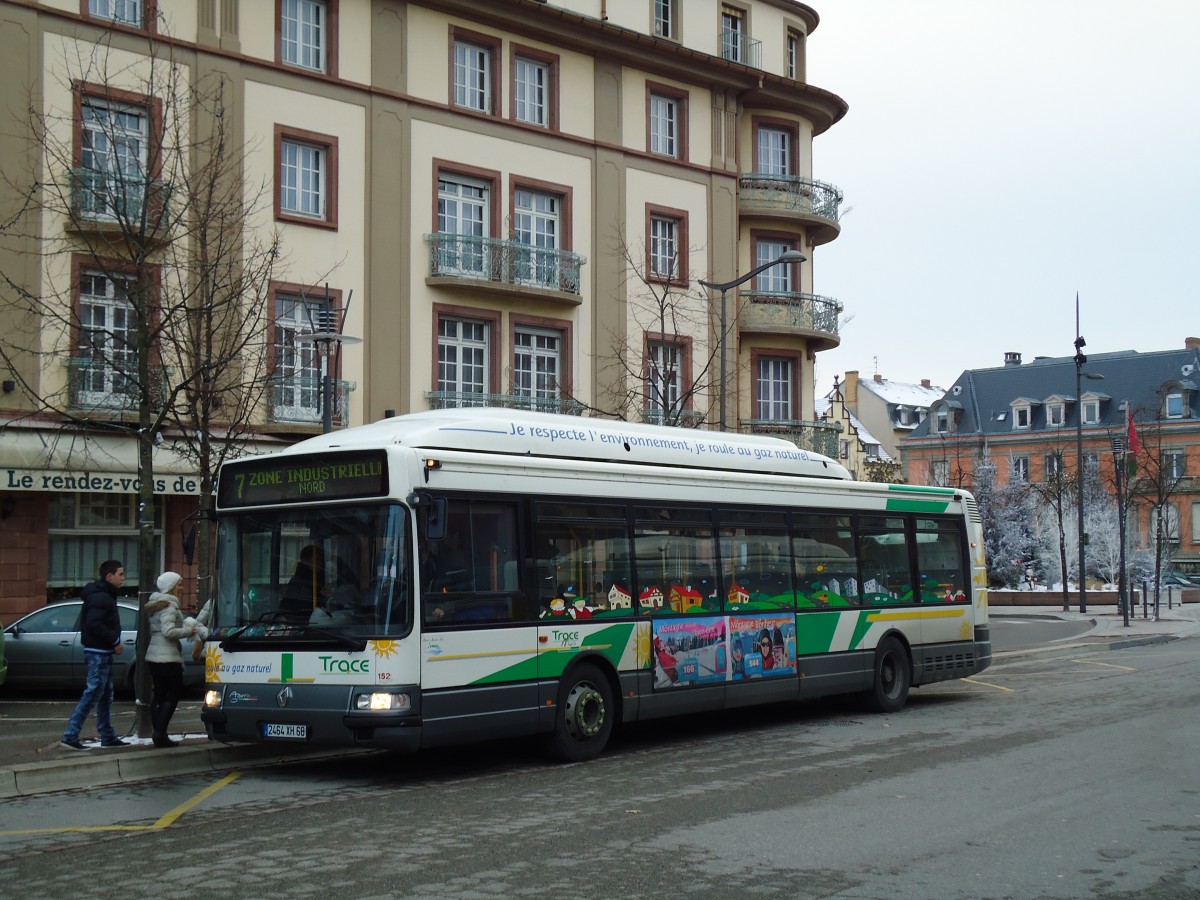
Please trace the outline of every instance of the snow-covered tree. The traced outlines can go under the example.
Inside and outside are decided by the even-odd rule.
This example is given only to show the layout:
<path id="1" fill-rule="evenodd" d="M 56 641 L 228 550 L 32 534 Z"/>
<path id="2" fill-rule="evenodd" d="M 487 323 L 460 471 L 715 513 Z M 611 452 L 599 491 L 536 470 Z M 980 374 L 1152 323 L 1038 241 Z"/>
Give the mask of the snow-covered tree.
<path id="1" fill-rule="evenodd" d="M 976 457 L 973 469 L 973 490 L 979 509 L 983 527 L 989 582 L 1007 587 L 1013 587 L 1022 579 L 1026 566 L 1034 554 L 1034 523 L 1026 487 L 1023 483 L 1017 482 L 1001 487 L 996 484 L 996 464 L 985 456 Z"/>

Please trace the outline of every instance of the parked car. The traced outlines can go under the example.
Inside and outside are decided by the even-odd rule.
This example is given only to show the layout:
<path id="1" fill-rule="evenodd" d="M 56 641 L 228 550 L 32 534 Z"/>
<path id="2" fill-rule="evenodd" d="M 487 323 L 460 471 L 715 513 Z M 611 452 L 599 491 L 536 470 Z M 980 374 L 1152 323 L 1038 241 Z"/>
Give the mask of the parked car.
<path id="1" fill-rule="evenodd" d="M 7 684 L 11 687 L 81 689 L 85 686 L 87 669 L 79 628 L 82 601 L 78 599 L 49 605 L 26 615 L 4 629 L 4 653 L 7 663 Z M 138 607 L 133 603 L 119 600 L 118 607 L 121 620 L 124 651 L 114 657 L 113 676 L 116 690 L 128 694 L 134 693 Z M 184 683 L 187 688 L 198 688 L 204 684 L 204 664 L 192 662 L 189 643 L 185 648 Z"/>
<path id="2" fill-rule="evenodd" d="M 1159 582 L 1161 586 L 1175 586 L 1187 589 L 1195 589 L 1200 588 L 1200 582 L 1180 572 L 1172 570 L 1163 572 L 1160 577 Z"/>

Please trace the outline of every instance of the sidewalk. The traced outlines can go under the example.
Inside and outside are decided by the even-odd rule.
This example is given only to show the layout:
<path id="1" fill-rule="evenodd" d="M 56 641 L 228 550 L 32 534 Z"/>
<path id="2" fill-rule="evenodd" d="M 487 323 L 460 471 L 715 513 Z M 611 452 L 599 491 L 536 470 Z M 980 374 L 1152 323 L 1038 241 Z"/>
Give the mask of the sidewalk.
<path id="1" fill-rule="evenodd" d="M 200 720 L 200 698 L 191 696 L 182 702 L 172 722 L 172 736 L 183 743 L 178 748 L 158 749 L 147 739 L 124 738 L 136 742 L 127 748 L 101 749 L 96 735 L 86 736 L 95 726 L 91 717 L 83 741 L 90 748 L 82 752 L 59 746 L 58 741 L 70 710 L 60 717 L 37 721 L 27 729 L 4 728 L 0 736 L 0 799 L 42 793 L 169 776 L 331 757 L 373 751 L 332 748 L 298 750 L 278 745 L 226 745 L 208 741 Z M 1162 604 L 1159 619 L 1142 618 L 1140 606 L 1125 628 L 1121 614 L 1112 607 L 1094 607 L 1085 614 L 1074 611 L 1064 613 L 1060 606 L 1022 607 L 991 607 L 990 617 L 1041 617 L 1091 622 L 1091 628 L 1086 633 L 1039 647 L 995 652 L 996 661 L 1075 647 L 1113 650 L 1200 635 L 1200 602 L 1168 607 Z M 132 702 L 114 703 L 114 718 L 119 731 L 127 730 L 132 720 Z"/>

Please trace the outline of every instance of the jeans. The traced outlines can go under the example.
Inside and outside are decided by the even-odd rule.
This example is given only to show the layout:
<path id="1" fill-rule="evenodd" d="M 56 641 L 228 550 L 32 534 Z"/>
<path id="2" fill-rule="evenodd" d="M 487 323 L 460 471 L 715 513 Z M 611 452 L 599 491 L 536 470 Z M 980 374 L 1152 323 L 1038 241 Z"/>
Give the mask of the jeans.
<path id="1" fill-rule="evenodd" d="M 85 652 L 87 664 L 87 680 L 84 692 L 73 714 L 63 735 L 65 741 L 75 741 L 79 740 L 82 727 L 94 706 L 96 709 L 97 726 L 102 742 L 110 742 L 116 740 L 118 736 L 113 727 L 111 719 L 111 707 L 113 696 L 112 666 L 113 660 L 112 654 Z"/>

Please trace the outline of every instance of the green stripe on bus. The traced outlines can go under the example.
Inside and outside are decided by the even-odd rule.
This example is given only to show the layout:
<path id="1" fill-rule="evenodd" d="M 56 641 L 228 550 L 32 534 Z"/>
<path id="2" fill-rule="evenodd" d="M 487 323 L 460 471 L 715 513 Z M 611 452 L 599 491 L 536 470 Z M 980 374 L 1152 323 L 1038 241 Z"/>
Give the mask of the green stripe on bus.
<path id="1" fill-rule="evenodd" d="M 839 622 L 840 612 L 823 612 L 821 613 L 807 613 L 797 616 L 797 655 L 803 655 L 828 653 L 832 646 L 833 637 Z"/>
<path id="2" fill-rule="evenodd" d="M 939 487 L 890 484 L 887 490 L 896 492 L 917 493 L 942 494 L 954 495 L 957 489 L 951 488 Z"/>
<path id="3" fill-rule="evenodd" d="M 887 511 L 892 512 L 937 513 L 945 513 L 949 506 L 949 501 L 941 501 L 889 498 L 886 504 Z"/>

